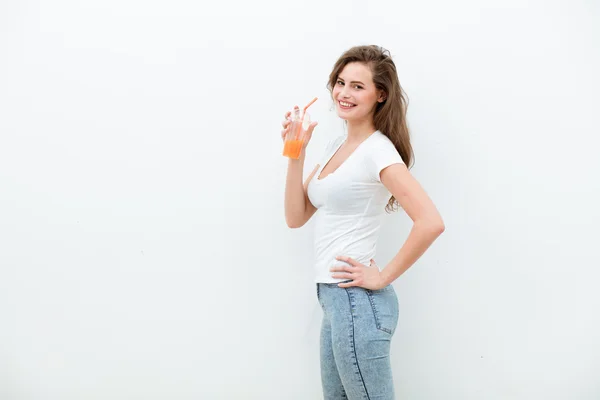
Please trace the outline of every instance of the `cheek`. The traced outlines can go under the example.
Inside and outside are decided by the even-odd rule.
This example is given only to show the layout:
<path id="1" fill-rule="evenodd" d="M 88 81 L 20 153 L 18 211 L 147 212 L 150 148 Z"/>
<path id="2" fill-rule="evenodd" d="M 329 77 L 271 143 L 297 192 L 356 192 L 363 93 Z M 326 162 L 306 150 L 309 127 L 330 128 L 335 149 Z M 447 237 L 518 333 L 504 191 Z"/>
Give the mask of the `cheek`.
<path id="1" fill-rule="evenodd" d="M 374 105 L 375 104 L 377 99 L 375 95 L 368 93 L 366 93 L 361 96 L 361 102 L 365 104 L 372 105 Z"/>

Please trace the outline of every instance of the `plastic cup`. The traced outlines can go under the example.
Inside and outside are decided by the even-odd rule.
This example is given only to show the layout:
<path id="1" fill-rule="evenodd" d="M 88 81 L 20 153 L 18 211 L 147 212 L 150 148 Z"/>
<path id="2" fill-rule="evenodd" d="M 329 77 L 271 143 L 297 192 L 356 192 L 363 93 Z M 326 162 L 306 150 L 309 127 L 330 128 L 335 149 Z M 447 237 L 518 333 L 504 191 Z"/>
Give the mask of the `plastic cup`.
<path id="1" fill-rule="evenodd" d="M 306 112 L 297 108 L 292 111 L 291 119 L 292 119 L 289 130 L 285 137 L 284 144 L 283 155 L 293 159 L 299 159 L 305 142 L 306 133 L 310 123 L 310 115 Z"/>

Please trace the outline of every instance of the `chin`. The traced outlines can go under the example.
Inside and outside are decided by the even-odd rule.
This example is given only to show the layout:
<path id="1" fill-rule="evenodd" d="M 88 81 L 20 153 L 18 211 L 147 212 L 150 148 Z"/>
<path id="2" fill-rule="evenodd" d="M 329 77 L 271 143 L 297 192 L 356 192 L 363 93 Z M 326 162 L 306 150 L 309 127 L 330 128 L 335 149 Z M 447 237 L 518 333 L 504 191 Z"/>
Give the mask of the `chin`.
<path id="1" fill-rule="evenodd" d="M 351 115 L 350 117 L 349 113 L 343 110 L 342 110 L 338 107 L 336 107 L 336 113 L 338 116 L 340 118 L 344 120 L 355 119 L 356 117 L 355 115 Z"/>
<path id="2" fill-rule="evenodd" d="M 338 109 L 336 110 L 337 115 L 339 118 L 348 122 L 355 121 L 355 120 L 359 120 L 362 118 L 359 116 L 353 115 L 351 116 L 344 112 Z"/>
<path id="3" fill-rule="evenodd" d="M 347 116 L 342 113 L 338 110 L 337 112 L 337 116 L 341 119 L 346 120 L 348 119 Z"/>

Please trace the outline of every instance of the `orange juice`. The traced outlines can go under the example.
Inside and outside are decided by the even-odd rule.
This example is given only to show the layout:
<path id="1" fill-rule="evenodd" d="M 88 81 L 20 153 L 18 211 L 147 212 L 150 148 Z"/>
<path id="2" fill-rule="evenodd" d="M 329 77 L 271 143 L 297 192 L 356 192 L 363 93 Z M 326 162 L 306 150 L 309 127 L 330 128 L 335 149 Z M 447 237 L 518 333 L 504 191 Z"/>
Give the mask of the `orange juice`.
<path id="1" fill-rule="evenodd" d="M 293 159 L 299 159 L 305 140 L 306 129 L 310 120 L 308 113 L 302 112 L 297 108 L 292 112 L 292 121 L 288 132 L 286 135 L 284 144 L 283 155 Z"/>
<path id="2" fill-rule="evenodd" d="M 297 140 L 293 139 L 295 140 L 286 140 L 284 144 L 284 146 L 283 155 L 289 157 L 289 158 L 298 159 L 300 156 L 304 142 L 303 140 Z"/>

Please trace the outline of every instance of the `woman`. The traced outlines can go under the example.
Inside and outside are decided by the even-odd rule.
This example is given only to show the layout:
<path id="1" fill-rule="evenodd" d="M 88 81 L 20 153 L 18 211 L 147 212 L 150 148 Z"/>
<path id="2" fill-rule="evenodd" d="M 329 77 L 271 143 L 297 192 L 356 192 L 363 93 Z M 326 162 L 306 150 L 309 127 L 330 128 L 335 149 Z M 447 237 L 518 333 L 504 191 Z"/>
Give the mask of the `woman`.
<path id="1" fill-rule="evenodd" d="M 300 228 L 315 214 L 316 292 L 323 311 L 320 346 L 322 385 L 325 399 L 395 399 L 390 359 L 390 343 L 398 321 L 398 302 L 392 283 L 413 264 L 445 229 L 442 219 L 433 203 L 408 170 L 413 157 L 406 117 L 407 104 L 400 86 L 395 65 L 388 51 L 378 46 L 357 46 L 346 51 L 335 64 L 329 78 L 328 86 L 338 114 L 346 123 L 347 133 L 332 141 L 327 147 L 321 163 L 317 165 L 303 184 L 302 177 L 306 146 L 317 123 L 311 123 L 300 159 L 289 159 L 286 184 L 285 205 L 286 222 L 290 228 Z M 384 210 L 393 212 L 399 205 L 414 222 L 409 236 L 397 254 L 385 268 L 379 268 L 374 261 L 381 218 Z M 289 111 L 283 123 L 282 138 L 291 124 Z"/>

